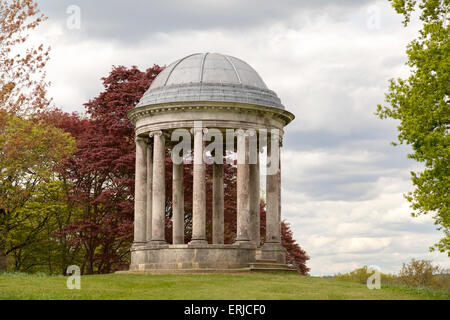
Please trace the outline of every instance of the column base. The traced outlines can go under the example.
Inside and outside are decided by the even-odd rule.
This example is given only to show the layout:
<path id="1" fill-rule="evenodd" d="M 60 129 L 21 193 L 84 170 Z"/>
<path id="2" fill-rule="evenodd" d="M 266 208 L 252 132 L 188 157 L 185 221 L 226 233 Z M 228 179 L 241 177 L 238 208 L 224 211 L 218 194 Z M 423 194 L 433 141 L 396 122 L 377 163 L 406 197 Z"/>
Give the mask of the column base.
<path id="1" fill-rule="evenodd" d="M 253 242 L 249 240 L 243 239 L 238 239 L 240 240 L 236 240 L 234 244 L 240 247 L 241 248 L 251 248 L 256 249 L 257 247 L 254 242 Z"/>
<path id="2" fill-rule="evenodd" d="M 209 244 L 208 243 L 206 239 L 193 239 L 188 243 L 191 244 L 195 245 L 199 244 L 201 245 L 205 244 Z"/>
<path id="3" fill-rule="evenodd" d="M 179 238 L 181 239 L 175 239 L 173 240 L 173 244 L 184 244 L 184 239 Z"/>
<path id="4" fill-rule="evenodd" d="M 131 249 L 132 251 L 135 248 L 139 248 L 145 246 L 146 244 L 146 242 L 133 242 Z"/>
<path id="5" fill-rule="evenodd" d="M 131 272 L 149 272 L 174 273 L 178 272 L 187 273 L 193 272 L 200 273 L 207 273 L 216 272 L 218 273 L 240 271 L 238 272 L 247 272 L 251 271 L 249 268 L 250 263 L 255 263 L 255 254 L 256 248 L 248 248 L 232 245 L 196 244 L 197 245 L 186 244 L 181 245 L 148 246 L 137 251 L 132 251 L 130 269 Z"/>
<path id="6" fill-rule="evenodd" d="M 282 246 L 280 242 L 266 242 L 263 246 L 257 249 L 256 254 L 256 259 L 259 260 L 273 260 L 277 262 L 277 263 L 281 263 L 285 264 L 286 262 L 286 249 Z"/>
<path id="7" fill-rule="evenodd" d="M 168 243 L 164 240 L 151 240 L 149 244 L 152 245 L 164 245 Z"/>

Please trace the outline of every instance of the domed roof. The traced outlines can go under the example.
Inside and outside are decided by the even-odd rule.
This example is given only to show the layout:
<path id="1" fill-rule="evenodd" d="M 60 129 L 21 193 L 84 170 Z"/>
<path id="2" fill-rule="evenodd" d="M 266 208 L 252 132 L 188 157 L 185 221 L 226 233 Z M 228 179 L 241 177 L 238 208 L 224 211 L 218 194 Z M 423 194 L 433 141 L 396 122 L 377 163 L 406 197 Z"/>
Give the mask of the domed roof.
<path id="1" fill-rule="evenodd" d="M 173 62 L 162 71 L 154 80 L 149 88 L 138 103 L 137 107 L 163 103 L 177 102 L 210 101 L 238 102 L 285 109 L 275 92 L 269 90 L 263 80 L 253 68 L 245 62 L 237 58 L 217 53 L 196 53 Z"/>

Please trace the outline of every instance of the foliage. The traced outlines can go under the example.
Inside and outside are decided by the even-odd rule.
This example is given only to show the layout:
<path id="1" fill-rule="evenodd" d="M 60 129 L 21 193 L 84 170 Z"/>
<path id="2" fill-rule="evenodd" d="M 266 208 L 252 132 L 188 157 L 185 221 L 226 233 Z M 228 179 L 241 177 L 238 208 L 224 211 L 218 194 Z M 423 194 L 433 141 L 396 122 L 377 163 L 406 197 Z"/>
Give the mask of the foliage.
<path id="1" fill-rule="evenodd" d="M 377 115 L 382 119 L 389 118 L 400 120 L 398 142 L 412 145 L 413 152 L 408 155 L 411 159 L 424 163 L 424 170 L 420 172 L 411 172 L 415 190 L 405 195 L 414 211 L 413 216 L 424 214 L 433 214 L 438 230 L 443 230 L 444 236 L 431 250 L 435 249 L 450 254 L 450 164 L 450 139 L 449 135 L 450 117 L 449 99 L 450 81 L 450 69 L 449 18 L 448 13 L 450 4 L 450 0 L 390 0 L 395 10 L 404 16 L 404 25 L 407 26 L 410 21 L 410 17 L 417 7 L 416 3 L 419 2 L 418 8 L 421 12 L 420 19 L 424 22 L 418 38 L 412 41 L 407 48 L 408 60 L 407 64 L 410 68 L 410 76 L 406 79 L 392 79 L 386 97 L 387 106 L 378 105 Z"/>
<path id="2" fill-rule="evenodd" d="M 418 287 L 444 288 L 450 291 L 450 274 L 445 274 L 443 270 L 438 266 L 433 266 L 430 260 L 418 260 L 412 259 L 408 264 L 403 263 L 402 267 L 399 273 L 398 278 L 400 283 L 407 286 Z"/>
<path id="3" fill-rule="evenodd" d="M 83 257 L 78 262 L 84 274 L 106 273 L 127 267 L 129 256 L 129 248 L 132 242 L 133 220 L 134 172 L 134 128 L 126 118 L 126 112 L 135 106 L 154 78 L 163 69 L 155 66 L 142 73 L 135 67 L 128 69 L 121 67 L 114 68 L 109 76 L 102 79 L 105 91 L 85 105 L 90 118 L 82 118 L 76 114 L 69 115 L 58 110 L 53 110 L 42 113 L 42 118 L 69 132 L 76 138 L 77 148 L 73 158 L 69 159 L 59 172 L 71 185 L 67 201 L 81 213 L 68 223 L 58 235 L 66 237 L 70 246 L 82 248 Z"/>
<path id="4" fill-rule="evenodd" d="M 42 44 L 36 47 L 30 44 L 28 40 L 29 33 L 45 20 L 45 16 L 41 14 L 37 8 L 37 3 L 33 0 L 0 0 L 0 109 L 6 110 L 10 112 L 22 114 L 41 109 L 48 105 L 49 101 L 46 97 L 46 89 L 48 85 L 44 78 L 45 76 L 43 69 L 49 57 L 49 48 L 45 48 Z"/>
<path id="5" fill-rule="evenodd" d="M 73 150 L 74 142 L 69 134 L 48 124 L 36 120 L 24 119 L 18 116 L 11 115 L 5 111 L 0 110 L 0 237 L 0 256 L 15 256 L 16 269 L 20 271 L 22 259 L 18 259 L 24 247 L 36 242 L 52 215 L 57 204 L 49 202 L 53 193 L 59 189 L 54 170 L 66 160 Z"/>
<path id="6" fill-rule="evenodd" d="M 287 250 L 286 261 L 288 264 L 292 264 L 302 275 L 307 275 L 310 269 L 306 265 L 306 261 L 310 259 L 306 253 L 300 246 L 293 237 L 293 233 L 290 228 L 290 224 L 285 221 L 281 222 L 281 233 L 282 243 L 283 247 Z"/>
<path id="7" fill-rule="evenodd" d="M 368 270 L 368 266 L 364 266 L 360 268 L 359 268 L 347 273 L 339 273 L 334 276 L 335 279 L 345 281 L 354 282 L 366 285 L 368 278 L 375 272 L 369 272 Z M 380 279 L 382 284 L 390 284 L 394 282 L 394 275 L 382 273 L 380 271 Z"/>
<path id="8" fill-rule="evenodd" d="M 413 287 L 418 288 L 428 288 L 448 291 L 446 295 L 450 295 L 450 274 L 449 270 L 444 270 L 438 266 L 433 266 L 430 260 L 417 260 L 413 259 L 408 263 L 403 263 L 402 267 L 398 274 L 388 274 L 380 273 L 380 279 L 383 286 L 388 286 L 392 287 L 399 286 L 405 288 Z M 368 279 L 374 272 L 368 272 L 368 267 L 364 266 L 347 273 L 339 273 L 334 276 L 335 279 L 345 281 L 354 282 L 362 284 L 366 284 Z"/>
<path id="9" fill-rule="evenodd" d="M 65 274 L 66 268 L 79 258 L 79 248 L 70 246 L 66 238 L 62 236 L 58 236 L 64 226 L 71 222 L 74 211 L 67 203 L 67 187 L 63 181 L 55 179 L 51 181 L 42 188 L 36 191 L 32 200 L 26 206 L 23 211 L 33 213 L 29 215 L 26 225 L 23 228 L 12 231 L 12 238 L 17 243 L 25 242 L 25 238 L 33 229 L 37 231 L 32 241 L 28 241 L 25 245 L 12 252 L 13 259 L 12 260 L 14 270 L 19 270 L 29 272 L 38 272 L 43 271 L 51 274 L 54 273 Z M 37 228 L 44 216 L 46 219 L 41 228 Z"/>

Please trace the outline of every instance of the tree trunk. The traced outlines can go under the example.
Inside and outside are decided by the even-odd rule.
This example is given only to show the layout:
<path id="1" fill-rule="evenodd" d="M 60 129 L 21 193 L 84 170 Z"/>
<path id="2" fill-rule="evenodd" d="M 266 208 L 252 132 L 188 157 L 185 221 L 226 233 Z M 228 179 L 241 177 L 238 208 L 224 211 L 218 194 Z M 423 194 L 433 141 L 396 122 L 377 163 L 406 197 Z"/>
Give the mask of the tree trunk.
<path id="1" fill-rule="evenodd" d="M 0 257 L 0 271 L 6 271 L 8 266 L 7 259 L 8 261 L 8 257 L 5 255 L 1 254 Z"/>

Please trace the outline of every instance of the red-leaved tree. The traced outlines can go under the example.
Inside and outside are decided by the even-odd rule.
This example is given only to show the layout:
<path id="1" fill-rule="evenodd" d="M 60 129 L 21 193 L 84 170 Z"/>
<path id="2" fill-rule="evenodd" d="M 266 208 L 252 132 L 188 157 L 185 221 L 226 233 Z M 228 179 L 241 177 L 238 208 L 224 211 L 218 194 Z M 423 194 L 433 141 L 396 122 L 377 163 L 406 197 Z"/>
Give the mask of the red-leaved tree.
<path id="1" fill-rule="evenodd" d="M 69 115 L 56 110 L 46 113 L 45 117 L 55 125 L 71 133 L 77 142 L 77 149 L 74 155 L 61 170 L 61 174 L 72 183 L 68 201 L 81 209 L 81 214 L 71 223 L 66 226 L 60 236 L 68 238 L 74 246 L 81 245 L 84 249 L 84 258 L 82 262 L 82 272 L 87 274 L 98 273 L 106 273 L 125 268 L 128 264 L 129 248 L 132 242 L 133 226 L 134 164 L 135 159 L 134 134 L 133 125 L 126 119 L 126 111 L 134 107 L 153 80 L 162 68 L 156 65 L 142 73 L 135 67 L 130 68 L 120 67 L 114 68 L 109 76 L 102 79 L 105 90 L 97 97 L 85 105 L 89 118 L 83 118 L 75 114 Z"/>

